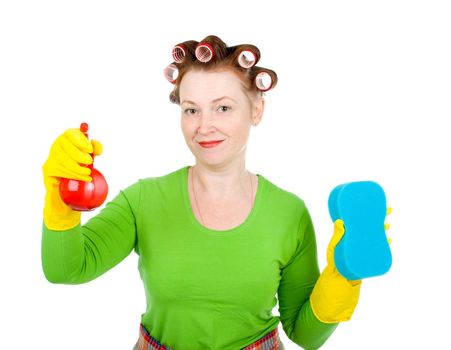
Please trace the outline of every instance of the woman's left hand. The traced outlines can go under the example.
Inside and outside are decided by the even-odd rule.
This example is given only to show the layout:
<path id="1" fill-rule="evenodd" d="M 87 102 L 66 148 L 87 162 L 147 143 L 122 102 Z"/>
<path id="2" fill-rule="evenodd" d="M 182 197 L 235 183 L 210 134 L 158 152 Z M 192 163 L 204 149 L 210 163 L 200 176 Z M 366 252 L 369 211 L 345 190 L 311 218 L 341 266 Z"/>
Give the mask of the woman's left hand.
<path id="1" fill-rule="evenodd" d="M 358 302 L 362 280 L 348 280 L 339 273 L 335 265 L 334 258 L 334 254 L 335 248 L 345 233 L 345 224 L 340 218 L 334 222 L 334 230 L 332 238 L 327 249 L 327 265 L 317 281 L 310 297 L 310 301 L 312 309 L 316 317 L 321 321 L 325 323 L 336 323 L 350 320 Z M 392 212 L 392 207 L 387 207 L 386 217 Z M 383 228 L 388 231 L 390 224 L 386 223 Z M 389 245 L 392 239 L 388 238 Z"/>
<path id="2" fill-rule="evenodd" d="M 360 292 L 361 280 L 356 280 L 352 281 L 348 280 L 339 273 L 334 262 L 334 252 L 335 248 L 345 233 L 344 223 L 340 218 L 334 222 L 334 232 L 327 249 L 327 265 L 317 281 L 310 297 L 310 301 L 312 309 L 315 315 L 321 322 L 328 323 L 336 323 L 349 320 L 353 313 L 358 301 Z"/>

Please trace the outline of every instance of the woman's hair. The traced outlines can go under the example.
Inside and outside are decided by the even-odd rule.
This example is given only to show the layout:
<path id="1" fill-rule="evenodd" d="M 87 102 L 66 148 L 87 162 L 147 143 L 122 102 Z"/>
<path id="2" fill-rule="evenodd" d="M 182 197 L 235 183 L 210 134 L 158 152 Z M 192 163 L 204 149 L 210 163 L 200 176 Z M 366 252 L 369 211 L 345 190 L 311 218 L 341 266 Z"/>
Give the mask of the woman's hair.
<path id="1" fill-rule="evenodd" d="M 174 84 L 174 88 L 169 97 L 172 103 L 180 104 L 179 89 L 181 81 L 188 70 L 202 70 L 206 71 L 221 70 L 229 70 L 235 73 L 241 80 L 244 83 L 245 91 L 256 96 L 275 87 L 277 83 L 277 75 L 273 70 L 256 66 L 260 58 L 260 51 L 256 46 L 249 44 L 244 44 L 228 47 L 218 36 L 210 35 L 199 42 L 192 40 L 186 41 L 176 45 L 173 49 L 172 54 L 174 62 L 167 66 L 164 71 L 165 76 L 170 82 Z"/>

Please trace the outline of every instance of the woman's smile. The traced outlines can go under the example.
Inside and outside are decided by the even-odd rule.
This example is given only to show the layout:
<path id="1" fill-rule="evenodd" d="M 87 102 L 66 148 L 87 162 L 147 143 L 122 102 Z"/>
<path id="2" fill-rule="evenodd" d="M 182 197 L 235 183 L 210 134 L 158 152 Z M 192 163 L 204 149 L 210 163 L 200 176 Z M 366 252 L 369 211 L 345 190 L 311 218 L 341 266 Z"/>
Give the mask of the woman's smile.
<path id="1" fill-rule="evenodd" d="M 217 146 L 225 140 L 215 140 L 213 141 L 208 141 L 198 142 L 201 147 L 206 148 L 212 148 Z"/>

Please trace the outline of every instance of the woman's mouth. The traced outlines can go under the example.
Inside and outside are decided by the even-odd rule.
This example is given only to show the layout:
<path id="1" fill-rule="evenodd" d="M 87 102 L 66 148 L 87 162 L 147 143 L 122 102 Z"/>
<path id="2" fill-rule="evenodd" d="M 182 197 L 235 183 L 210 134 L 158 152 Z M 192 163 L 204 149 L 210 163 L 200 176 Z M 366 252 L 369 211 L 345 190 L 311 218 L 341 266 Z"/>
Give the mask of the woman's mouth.
<path id="1" fill-rule="evenodd" d="M 199 143 L 200 146 L 204 148 L 211 148 L 215 147 L 225 140 L 215 140 L 217 141 L 200 142 Z"/>

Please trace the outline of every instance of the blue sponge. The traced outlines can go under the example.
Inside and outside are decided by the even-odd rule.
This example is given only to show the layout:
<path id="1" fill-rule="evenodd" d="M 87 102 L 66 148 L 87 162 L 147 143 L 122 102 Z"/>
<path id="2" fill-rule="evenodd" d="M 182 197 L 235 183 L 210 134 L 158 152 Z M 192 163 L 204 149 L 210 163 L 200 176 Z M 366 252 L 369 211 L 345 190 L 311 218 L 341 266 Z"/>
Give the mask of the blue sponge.
<path id="1" fill-rule="evenodd" d="M 392 257 L 385 232 L 384 225 L 386 214 L 386 200 L 384 191 L 380 185 L 371 181 L 361 181 L 343 184 L 334 188 L 329 197 L 328 203 L 330 215 L 333 220 L 342 219 L 345 227 L 345 234 L 335 248 L 334 255 L 335 264 L 340 274 L 349 280 L 354 280 L 381 275 L 385 273 L 390 269 L 392 262 Z"/>

